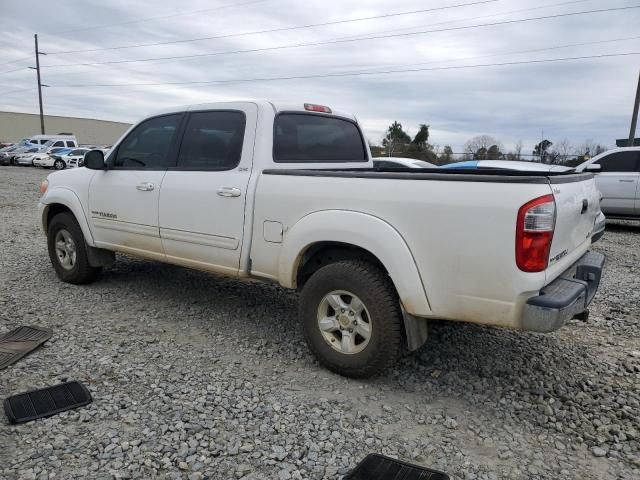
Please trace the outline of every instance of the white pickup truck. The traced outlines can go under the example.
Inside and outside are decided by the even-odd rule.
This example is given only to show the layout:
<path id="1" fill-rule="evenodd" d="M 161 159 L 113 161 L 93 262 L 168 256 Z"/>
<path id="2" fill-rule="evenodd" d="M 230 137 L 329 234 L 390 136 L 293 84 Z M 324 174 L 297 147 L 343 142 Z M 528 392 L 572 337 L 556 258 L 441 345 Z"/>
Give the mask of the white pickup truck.
<path id="1" fill-rule="evenodd" d="M 94 281 L 102 268 L 113 264 L 115 251 L 233 277 L 263 279 L 300 292 L 299 313 L 308 345 L 323 365 L 345 376 L 368 377 L 393 364 L 403 344 L 413 351 L 426 341 L 428 319 L 448 319 L 544 333 L 561 327 L 566 320 L 585 312 L 599 285 L 604 257 L 588 250 L 599 234 L 594 223 L 600 213 L 599 196 L 591 173 L 419 169 L 374 169 L 369 150 L 356 117 L 316 105 L 279 106 L 268 102 L 232 102 L 177 108 L 145 119 L 126 132 L 105 158 L 100 150 L 88 152 L 84 168 L 53 173 L 42 183 L 39 210 L 53 268 L 63 281 L 78 284 Z"/>

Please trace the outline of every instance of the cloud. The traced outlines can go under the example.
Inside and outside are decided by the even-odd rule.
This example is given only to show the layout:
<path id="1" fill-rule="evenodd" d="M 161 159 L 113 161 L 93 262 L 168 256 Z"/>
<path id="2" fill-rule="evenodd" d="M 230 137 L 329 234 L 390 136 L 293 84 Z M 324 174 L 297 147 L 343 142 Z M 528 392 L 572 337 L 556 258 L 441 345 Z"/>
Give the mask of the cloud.
<path id="1" fill-rule="evenodd" d="M 427 71 L 381 75 L 197 85 L 61 88 L 65 85 L 207 81 L 339 73 L 360 70 L 400 68 L 416 64 L 428 68 L 640 51 L 640 38 L 535 52 L 531 51 L 556 46 L 632 37 L 640 21 L 640 10 L 592 14 L 489 27 L 336 44 L 229 55 L 208 56 L 178 61 L 161 61 L 91 66 L 52 68 L 54 64 L 102 62 L 212 53 L 370 35 L 378 32 L 397 33 L 428 30 L 577 11 L 633 5 L 625 0 L 605 2 L 589 0 L 563 5 L 564 1 L 502 0 L 482 5 L 321 27 L 151 47 L 58 55 L 61 51 L 176 40 L 280 28 L 455 4 L 457 0 L 439 0 L 427 4 L 418 0 L 400 0 L 392 4 L 379 0 L 363 2 L 270 0 L 213 11 L 216 6 L 231 5 L 231 1 L 146 2 L 57 0 L 55 23 L 50 16 L 26 15 L 23 2 L 4 0 L 0 9 L 4 24 L 12 26 L 2 40 L 3 63 L 33 54 L 33 32 L 39 32 L 41 50 L 50 54 L 42 57 L 43 82 L 52 86 L 44 90 L 45 113 L 133 121 L 151 111 L 174 105 L 246 98 L 265 98 L 287 103 L 309 101 L 356 113 L 370 139 L 378 142 L 387 126 L 396 119 L 413 133 L 421 122 L 431 125 L 431 141 L 439 145 L 451 144 L 457 152 L 468 138 L 478 134 L 491 134 L 509 147 L 522 138 L 526 150 L 532 149 L 542 133 L 553 141 L 567 138 L 577 144 L 588 138 L 609 146 L 627 133 L 638 70 L 638 56 L 538 64 Z M 36 90 L 6 95 L 1 93 L 36 85 L 33 70 L 2 74 L 6 70 L 31 65 L 29 60 L 0 67 L 0 110 L 37 112 Z M 29 3 L 31 12 L 50 10 L 50 3 L 42 0 Z M 210 11 L 193 14 L 185 13 L 206 9 Z M 532 8 L 529 12 L 505 13 Z M 149 17 L 166 17 L 141 21 Z"/>

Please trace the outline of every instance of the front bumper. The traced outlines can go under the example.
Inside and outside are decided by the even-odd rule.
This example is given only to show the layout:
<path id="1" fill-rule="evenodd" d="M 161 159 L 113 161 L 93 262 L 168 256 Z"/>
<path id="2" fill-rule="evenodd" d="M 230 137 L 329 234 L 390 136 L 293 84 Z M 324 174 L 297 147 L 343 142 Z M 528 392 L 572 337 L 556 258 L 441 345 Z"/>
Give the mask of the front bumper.
<path id="1" fill-rule="evenodd" d="M 604 255 L 591 251 L 583 255 L 579 260 L 556 279 L 542 289 L 539 295 L 528 299 L 524 309 L 524 314 L 522 324 L 524 330 L 546 333 L 556 330 L 563 326 L 568 320 L 585 311 L 597 292 L 599 285 L 605 260 Z"/>

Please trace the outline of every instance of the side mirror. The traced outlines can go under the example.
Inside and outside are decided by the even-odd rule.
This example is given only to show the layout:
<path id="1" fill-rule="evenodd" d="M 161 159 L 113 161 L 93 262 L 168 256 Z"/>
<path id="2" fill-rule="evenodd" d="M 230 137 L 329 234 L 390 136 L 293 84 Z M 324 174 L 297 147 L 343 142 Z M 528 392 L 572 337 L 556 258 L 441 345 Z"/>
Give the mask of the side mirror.
<path id="1" fill-rule="evenodd" d="M 84 166 L 89 169 L 96 170 L 105 170 L 106 166 L 103 152 L 99 150 L 91 150 L 85 154 L 84 159 Z"/>
<path id="2" fill-rule="evenodd" d="M 600 172 L 601 170 L 601 165 L 599 164 L 593 163 L 589 165 L 588 165 L 585 170 L 591 172 Z"/>

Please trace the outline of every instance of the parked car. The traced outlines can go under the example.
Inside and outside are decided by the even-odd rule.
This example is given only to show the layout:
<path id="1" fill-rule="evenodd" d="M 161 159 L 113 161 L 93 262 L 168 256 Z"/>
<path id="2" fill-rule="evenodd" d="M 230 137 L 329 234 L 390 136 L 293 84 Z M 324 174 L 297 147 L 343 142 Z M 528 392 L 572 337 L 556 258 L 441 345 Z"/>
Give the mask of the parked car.
<path id="1" fill-rule="evenodd" d="M 73 148 L 61 147 L 56 147 L 44 152 L 38 152 L 34 157 L 33 161 L 33 165 L 38 167 L 51 168 L 54 166 L 54 158 L 51 156 L 57 154 L 62 154 L 65 152 L 69 152 L 73 150 Z"/>
<path id="2" fill-rule="evenodd" d="M 86 149 L 75 149 L 66 149 L 54 154 L 50 155 L 53 161 L 53 167 L 57 170 L 62 170 L 68 168 L 74 168 L 83 165 L 78 165 L 79 162 L 83 162 L 84 154 L 90 150 Z"/>
<path id="3" fill-rule="evenodd" d="M 499 160 L 470 160 L 468 161 L 464 161 L 456 162 L 444 165 L 440 168 L 451 169 L 469 169 L 482 168 L 505 169 L 524 171 L 534 171 L 565 172 L 570 171 L 574 168 L 566 166 L 525 161 Z"/>
<path id="4" fill-rule="evenodd" d="M 623 147 L 607 151 L 596 156 L 576 167 L 576 172 L 590 172 L 595 174 L 596 185 L 602 194 L 601 208 L 608 218 L 632 219 L 640 219 L 640 147 Z"/>
<path id="5" fill-rule="evenodd" d="M 65 147 L 72 148 L 78 146 L 77 140 L 75 136 L 71 134 L 63 134 L 51 135 L 44 134 L 40 135 L 34 135 L 28 138 L 31 143 L 34 143 L 48 147 Z"/>
<path id="6" fill-rule="evenodd" d="M 13 157 L 13 152 L 19 148 L 19 146 L 17 145 L 14 145 L 0 149 L 0 165 L 6 166 L 11 164 L 11 161 Z"/>
<path id="7" fill-rule="evenodd" d="M 84 166 L 84 155 L 91 149 L 83 148 L 77 148 L 62 157 L 66 164 L 66 168 L 75 168 Z"/>
<path id="8" fill-rule="evenodd" d="M 23 139 L 17 144 L 9 148 L 4 152 L 0 156 L 0 160 L 3 165 L 14 165 L 14 158 L 18 155 L 23 153 L 27 153 L 33 149 L 39 149 L 40 146 L 29 142 L 28 139 Z"/>
<path id="9" fill-rule="evenodd" d="M 412 173 L 374 170 L 367 143 L 356 118 L 321 105 L 280 106 L 266 101 L 216 103 L 169 110 L 145 119 L 127 131 L 106 157 L 96 149 L 85 154 L 85 167 L 50 174 L 40 187 L 39 215 L 54 270 L 62 281 L 79 285 L 95 280 L 101 268 L 113 264 L 115 251 L 233 277 L 270 281 L 299 291 L 299 316 L 308 345 L 323 365 L 345 376 L 368 377 L 395 363 L 402 343 L 413 350 L 425 343 L 428 319 L 447 319 L 539 332 L 553 331 L 587 308 L 598 288 L 605 256 L 590 251 L 595 220 L 600 213 L 598 193 L 592 174 L 551 172 L 524 174 L 510 170 L 465 170 L 433 169 Z"/>
<path id="10" fill-rule="evenodd" d="M 438 168 L 436 165 L 422 160 L 399 157 L 373 157 L 373 167 L 378 168 Z"/>
<path id="11" fill-rule="evenodd" d="M 3 149 L 14 145 L 13 143 L 1 142 L 0 143 L 0 149 Z"/>
<path id="12" fill-rule="evenodd" d="M 25 165 L 29 166 L 33 166 L 33 160 L 34 156 L 39 152 L 39 148 L 35 147 L 27 150 L 21 153 L 19 153 L 13 156 L 12 163 L 14 165 L 25 166 Z"/>

